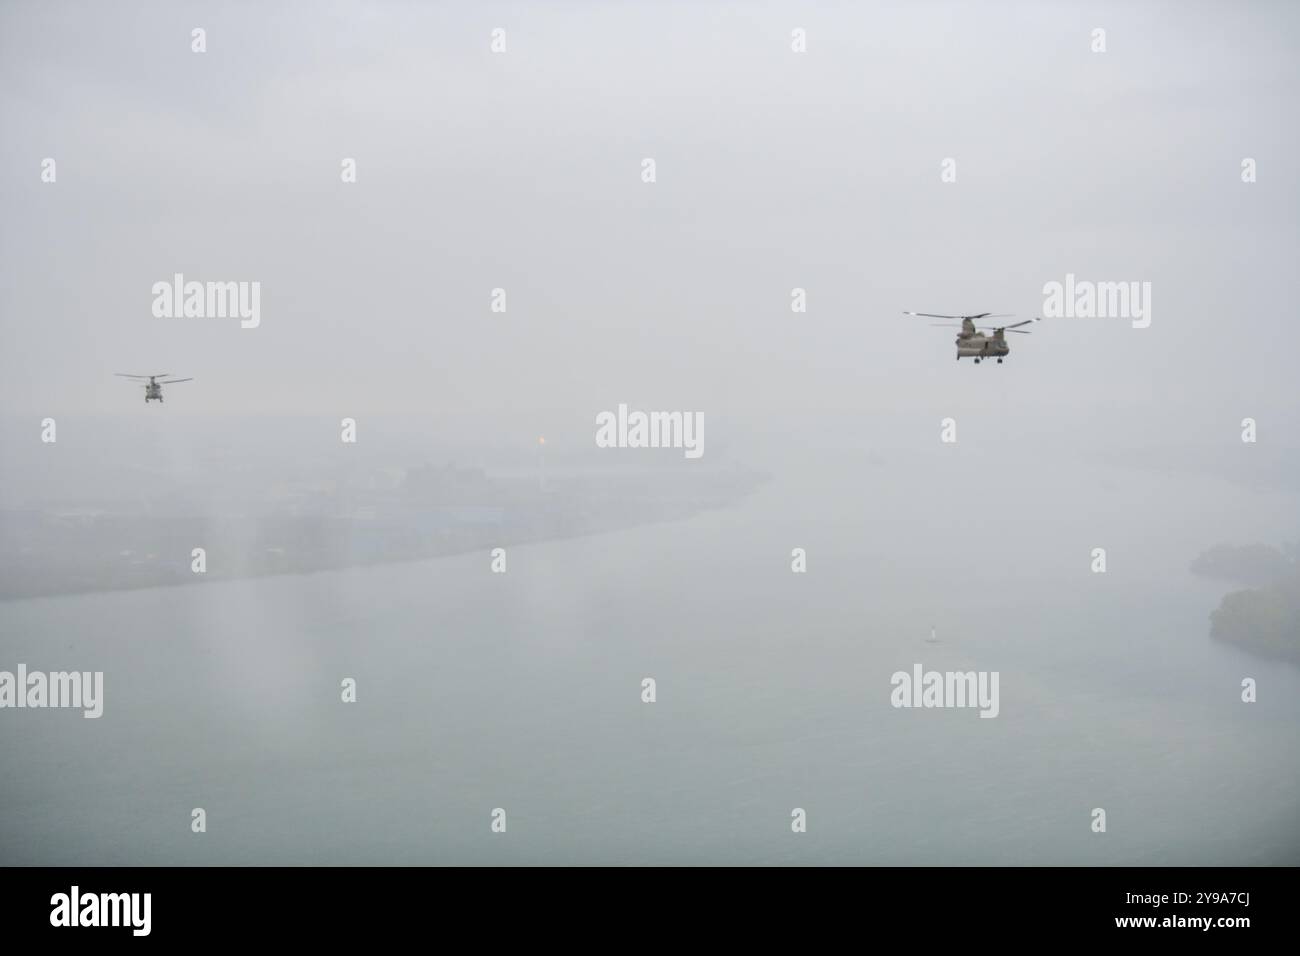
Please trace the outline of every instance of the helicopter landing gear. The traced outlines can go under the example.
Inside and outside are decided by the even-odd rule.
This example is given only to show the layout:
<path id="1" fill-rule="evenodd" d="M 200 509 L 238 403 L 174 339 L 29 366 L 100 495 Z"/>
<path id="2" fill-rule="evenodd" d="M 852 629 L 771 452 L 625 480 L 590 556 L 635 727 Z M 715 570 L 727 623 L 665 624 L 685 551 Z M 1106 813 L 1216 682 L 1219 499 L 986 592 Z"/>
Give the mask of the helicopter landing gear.
<path id="1" fill-rule="evenodd" d="M 1003 363 L 1003 359 L 1002 358 L 998 358 L 997 361 L 998 364 L 1002 364 Z"/>
<path id="2" fill-rule="evenodd" d="M 975 364 L 979 364 L 981 360 L 979 359 L 981 358 L 977 357 L 973 360 Z"/>

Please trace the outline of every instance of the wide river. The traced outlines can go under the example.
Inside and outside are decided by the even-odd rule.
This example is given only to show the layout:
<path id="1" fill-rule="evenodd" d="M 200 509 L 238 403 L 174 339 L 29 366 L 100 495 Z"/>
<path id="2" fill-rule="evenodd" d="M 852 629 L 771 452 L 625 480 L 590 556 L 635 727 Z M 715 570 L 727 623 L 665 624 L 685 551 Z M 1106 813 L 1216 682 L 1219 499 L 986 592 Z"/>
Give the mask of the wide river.
<path id="1" fill-rule="evenodd" d="M 386 567 L 0 603 L 0 669 L 104 671 L 104 716 L 90 721 L 76 711 L 6 710 L 0 713 L 0 862 L 7 864 L 486 864 L 499 863 L 1300 864 L 1300 671 L 1210 641 L 1207 617 L 1227 588 L 1192 578 L 1186 563 L 1218 541 L 1268 540 L 1289 499 L 1213 481 L 1058 463 L 942 458 L 939 450 L 915 454 L 906 469 L 852 454 L 811 456 L 733 507 L 679 522 L 508 549 L 508 572 L 493 575 L 486 552 Z M 890 705 L 890 675 L 920 662 L 926 669 L 998 671 L 1001 713 L 990 720 L 969 709 L 897 710 Z M 1108 547 L 1108 573 L 1090 572 L 1092 547 Z M 791 548 L 807 549 L 808 573 L 791 573 Z M 1258 681 L 1258 703 L 1240 701 L 1244 677 Z M 791 832 L 792 809 L 807 811 L 807 833 Z M 206 811 L 206 833 L 191 832 L 192 809 Z M 356 680 L 357 702 L 341 702 L 343 679 Z M 642 679 L 656 680 L 657 701 L 642 703 Z M 1106 810 L 1106 833 L 1091 831 L 1093 808 Z M 493 809 L 505 810 L 506 833 L 492 832 Z"/>

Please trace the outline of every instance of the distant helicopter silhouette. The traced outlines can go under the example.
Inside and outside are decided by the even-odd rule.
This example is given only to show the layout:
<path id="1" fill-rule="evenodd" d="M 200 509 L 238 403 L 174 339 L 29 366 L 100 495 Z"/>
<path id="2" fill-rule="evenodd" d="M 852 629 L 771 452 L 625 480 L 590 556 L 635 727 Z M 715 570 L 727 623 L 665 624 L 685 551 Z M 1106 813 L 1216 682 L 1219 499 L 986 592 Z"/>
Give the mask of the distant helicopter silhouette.
<path id="1" fill-rule="evenodd" d="M 164 379 L 170 373 L 161 373 L 154 375 L 135 375 L 123 373 L 113 373 L 117 376 L 138 380 L 147 379 L 143 386 L 145 390 L 145 403 L 155 399 L 163 403 L 162 385 L 188 381 L 192 381 L 193 377 L 176 379 Z"/>
<path id="2" fill-rule="evenodd" d="M 957 359 L 968 356 L 973 358 L 978 365 L 982 358 L 995 357 L 1000 365 L 1010 351 L 1005 335 L 1008 330 L 1020 334 L 1031 333 L 1018 327 L 1042 320 L 1038 317 L 1005 326 L 975 326 L 974 320 L 1001 317 L 1011 317 L 986 313 L 964 316 L 909 312 L 904 312 L 905 315 L 961 320 L 960 330 L 955 341 L 957 348 Z M 944 323 L 931 325 L 935 327 L 957 327 Z M 979 329 L 992 329 L 993 335 L 986 335 Z"/>

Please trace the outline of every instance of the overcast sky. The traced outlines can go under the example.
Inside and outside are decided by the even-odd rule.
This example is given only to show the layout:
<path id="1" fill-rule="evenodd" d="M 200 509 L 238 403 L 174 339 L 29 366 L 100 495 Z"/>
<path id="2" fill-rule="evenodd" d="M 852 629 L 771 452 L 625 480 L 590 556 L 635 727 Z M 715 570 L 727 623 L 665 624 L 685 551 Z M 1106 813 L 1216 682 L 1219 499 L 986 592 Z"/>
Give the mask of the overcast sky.
<path id="1" fill-rule="evenodd" d="M 0 620 L 0 665 L 106 671 L 104 721 L 0 720 L 0 751 L 25 772 L 1 775 L 0 850 L 16 863 L 485 862 L 1296 863 L 1297 673 L 1209 639 L 1208 617 L 1229 587 L 1187 571 L 1207 547 L 1295 540 L 1300 463 L 1296 294 L 1300 5 L 1293 2 L 678 2 L 0 2 L 0 556 L 40 586 L 62 573 L 80 588 L 183 579 L 176 588 L 7 602 Z M 1045 283 L 1151 283 L 1149 328 L 1125 318 L 1049 318 L 1015 339 L 1006 364 L 954 361 L 954 332 L 902 312 L 1040 314 Z M 1003 674 L 1002 716 L 902 714 L 890 707 L 890 674 L 918 663 Z M 619 407 L 702 414 L 705 455 L 594 447 L 596 415 Z M 260 320 L 155 317 L 153 286 L 179 273 L 192 281 L 261 283 Z M 444 559 L 243 581 L 222 579 L 245 568 L 317 568 L 452 541 L 472 550 Z M 490 487 L 439 493 L 439 473 L 397 486 L 402 469 L 451 463 L 487 468 Z M 194 376 L 148 408 L 122 372 Z M 809 843 L 788 839 L 791 806 L 813 807 Z M 1112 834 L 1097 841 L 1084 814 L 1097 805 L 1114 813 Z M 195 840 L 187 814 L 196 802 L 212 810 L 213 833 Z M 509 575 L 493 574 L 486 549 L 508 534 Z M 509 843 L 488 833 L 489 809 L 510 810 Z M 188 580 L 194 546 L 209 548 L 210 576 Z M 339 680 L 357 676 L 361 709 L 339 704 Z M 641 708 L 641 676 L 660 680 L 660 703 Z M 727 507 L 614 532 L 725 499 Z M 1260 684 L 1259 704 L 1241 705 L 1239 680 Z M 340 441 L 343 416 L 359 420 L 358 444 Z M 940 419 L 952 416 L 961 441 L 941 444 Z M 58 443 L 41 442 L 43 418 L 57 418 Z M 1258 443 L 1241 442 L 1245 417 L 1258 420 Z"/>
<path id="2" fill-rule="evenodd" d="M 138 394 L 113 371 L 195 375 L 167 410 L 307 413 L 424 412 L 492 428 L 588 433 L 596 412 L 617 406 L 696 410 L 746 421 L 932 407 L 1017 408 L 1020 415 L 1086 415 L 1194 406 L 1234 425 L 1243 416 L 1295 418 L 1296 104 L 1299 15 L 1293 4 L 846 3 L 191 4 L 5 3 L 0 8 L 0 256 L 3 260 L 0 402 L 12 414 L 143 414 Z M 1065 278 L 1152 282 L 1152 326 L 1138 330 L 1122 319 L 1063 319 L 1017 339 L 1005 367 L 955 363 L 951 335 L 900 311 L 1039 313 L 1043 284 Z M 150 286 L 179 272 L 190 279 L 261 282 L 261 327 L 246 331 L 233 319 L 155 319 Z M 790 312 L 791 288 L 807 288 L 808 313 Z M 1241 183 L 1242 158 L 1258 161 L 1258 183 Z M 489 311 L 494 287 L 507 289 L 508 313 Z M 340 182 L 342 158 L 357 159 L 357 183 Z M 192 28 L 207 30 L 207 53 L 191 53 Z M 41 183 L 43 158 L 57 160 L 57 183 Z M 506 30 L 507 53 L 490 52 L 491 30 Z M 807 53 L 791 52 L 792 29 L 807 30 Z M 657 183 L 640 181 L 644 157 L 656 159 Z M 957 182 L 941 183 L 941 161 L 956 159 Z M 1106 53 L 1091 52 L 1096 27 L 1106 29 Z"/>

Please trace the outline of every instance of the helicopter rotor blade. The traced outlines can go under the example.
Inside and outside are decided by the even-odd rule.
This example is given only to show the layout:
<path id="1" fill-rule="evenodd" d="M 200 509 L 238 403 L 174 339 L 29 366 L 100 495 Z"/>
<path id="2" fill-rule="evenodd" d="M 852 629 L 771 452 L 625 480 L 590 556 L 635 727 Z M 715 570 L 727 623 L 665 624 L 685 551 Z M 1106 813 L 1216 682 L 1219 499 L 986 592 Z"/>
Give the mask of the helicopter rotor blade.
<path id="1" fill-rule="evenodd" d="M 194 380 L 192 376 L 187 378 L 173 379 L 158 382 L 158 384 L 171 384 L 181 382 L 190 381 Z"/>
<path id="2" fill-rule="evenodd" d="M 908 311 L 904 311 L 902 314 L 914 316 L 964 320 L 969 319 L 973 320 L 994 317 L 1010 317 L 1010 314 L 1000 314 L 984 313 L 968 315 L 954 315 L 923 313 Z"/>
<path id="3" fill-rule="evenodd" d="M 123 373 L 114 373 L 115 376 L 120 377 L 125 377 L 135 379 L 145 379 L 150 378 L 150 376 L 140 375 L 135 375 Z"/>

